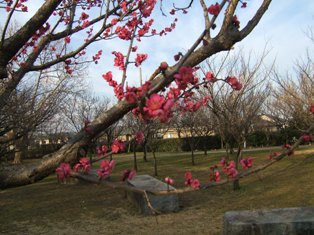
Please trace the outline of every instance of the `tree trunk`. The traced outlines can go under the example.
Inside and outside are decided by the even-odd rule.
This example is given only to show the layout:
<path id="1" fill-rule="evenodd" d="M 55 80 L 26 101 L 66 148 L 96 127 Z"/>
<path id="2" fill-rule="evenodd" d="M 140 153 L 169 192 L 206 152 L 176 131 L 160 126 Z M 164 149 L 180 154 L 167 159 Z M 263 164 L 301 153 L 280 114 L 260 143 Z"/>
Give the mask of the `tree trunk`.
<path id="1" fill-rule="evenodd" d="M 239 161 L 241 157 L 242 152 L 241 143 L 239 143 L 238 146 L 237 155 L 236 153 L 235 160 L 235 167 L 237 171 L 239 166 Z M 235 191 L 240 189 L 240 183 L 239 179 L 235 179 L 237 180 L 233 181 L 233 190 Z"/>
<path id="2" fill-rule="evenodd" d="M 22 138 L 17 139 L 14 144 L 15 149 L 14 156 L 13 164 L 20 164 L 22 163 L 22 159 L 25 157 L 26 153 L 26 149 L 27 147 L 25 143 L 26 143 L 26 141 L 25 137 L 20 137 Z"/>
<path id="3" fill-rule="evenodd" d="M 195 158 L 194 154 L 194 150 L 192 147 L 191 152 L 191 158 L 192 162 L 191 160 L 193 167 L 195 164 L 195 159 L 193 158 Z"/>
<path id="4" fill-rule="evenodd" d="M 76 163 L 81 156 L 78 156 L 79 148 L 83 145 L 81 140 L 76 143 L 72 144 L 67 144 L 55 153 L 49 154 L 44 157 L 42 161 L 38 162 L 38 164 L 30 166 L 17 165 L 15 166 L 1 166 L 0 173 L 0 188 L 4 188 L 20 186 L 33 183 L 38 181 L 48 176 L 53 173 L 58 166 L 63 162 L 69 162 L 72 166 Z"/>
<path id="5" fill-rule="evenodd" d="M 134 166 L 133 167 L 135 171 L 138 171 L 137 160 L 136 149 L 134 145 L 133 153 L 134 163 L 133 164 Z"/>
<path id="6" fill-rule="evenodd" d="M 154 176 L 158 176 L 157 162 L 157 158 L 156 157 L 155 151 L 152 151 L 153 155 L 154 163 Z"/>
<path id="7" fill-rule="evenodd" d="M 147 162 L 147 143 L 144 143 L 143 148 L 144 148 L 143 151 L 143 155 L 144 153 L 143 158 L 144 162 Z"/>
<path id="8" fill-rule="evenodd" d="M 19 148 L 16 148 L 15 150 L 13 164 L 17 165 L 22 163 L 22 153 Z"/>

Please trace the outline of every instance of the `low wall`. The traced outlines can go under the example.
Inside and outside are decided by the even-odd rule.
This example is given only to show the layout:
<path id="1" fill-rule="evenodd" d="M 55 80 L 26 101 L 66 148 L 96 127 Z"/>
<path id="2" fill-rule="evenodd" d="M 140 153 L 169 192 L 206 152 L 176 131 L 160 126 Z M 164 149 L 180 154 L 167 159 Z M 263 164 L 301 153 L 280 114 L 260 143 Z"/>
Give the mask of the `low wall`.
<path id="1" fill-rule="evenodd" d="M 287 208 L 267 210 L 243 211 L 234 211 L 226 212 L 224 216 L 224 235 L 293 235 L 314 235 L 314 207 L 306 207 L 304 208 Z"/>

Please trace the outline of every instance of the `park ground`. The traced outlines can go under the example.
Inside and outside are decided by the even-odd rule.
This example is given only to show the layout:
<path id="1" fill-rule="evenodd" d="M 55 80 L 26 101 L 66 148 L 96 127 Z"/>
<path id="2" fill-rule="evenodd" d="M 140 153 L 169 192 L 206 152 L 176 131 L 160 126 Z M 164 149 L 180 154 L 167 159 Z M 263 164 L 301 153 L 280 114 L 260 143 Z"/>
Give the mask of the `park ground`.
<path id="1" fill-rule="evenodd" d="M 287 207 L 299 207 L 314 206 L 314 147 L 303 147 L 296 151 L 294 155 L 290 156 L 275 164 L 265 170 L 241 180 L 241 189 L 233 192 L 230 184 L 180 195 L 181 210 L 176 213 L 164 214 L 156 216 L 144 216 L 138 213 L 137 209 L 125 199 L 125 192 L 118 190 L 114 190 L 103 186 L 73 181 L 66 184 L 58 183 L 55 174 L 36 184 L 0 191 L 0 234 L 92 234 L 164 234 L 221 234 L 224 212 L 232 210 L 248 210 Z M 159 175 L 155 178 L 162 179 L 168 175 L 176 181 L 176 187 L 184 187 L 184 170 L 191 170 L 194 176 L 204 182 L 208 181 L 208 167 L 218 163 L 223 153 L 211 152 L 206 156 L 201 153 L 196 154 L 196 166 L 191 166 L 190 153 L 158 153 L 157 157 L 159 164 Z M 132 167 L 132 155 L 114 155 L 118 165 L 112 177 L 113 181 L 120 179 L 121 170 Z M 253 155 L 256 165 L 266 161 L 269 153 L 276 150 L 265 149 L 244 153 L 244 157 Z M 139 174 L 153 174 L 153 163 L 152 156 L 148 155 L 148 162 L 142 162 L 141 153 L 138 153 Z"/>

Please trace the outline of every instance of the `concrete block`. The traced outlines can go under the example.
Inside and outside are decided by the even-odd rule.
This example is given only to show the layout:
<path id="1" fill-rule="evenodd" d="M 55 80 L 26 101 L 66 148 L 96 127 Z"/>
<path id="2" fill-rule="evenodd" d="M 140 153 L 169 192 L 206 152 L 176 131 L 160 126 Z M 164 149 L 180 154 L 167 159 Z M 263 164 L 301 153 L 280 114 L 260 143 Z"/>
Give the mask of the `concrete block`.
<path id="1" fill-rule="evenodd" d="M 314 235 L 314 207 L 306 207 L 302 208 L 288 208 L 265 210 L 243 211 L 230 211 L 225 213 L 224 218 L 224 235 Z"/>
<path id="2" fill-rule="evenodd" d="M 162 213 L 175 212 L 179 210 L 179 199 L 177 194 L 163 195 L 154 195 L 151 193 L 167 190 L 167 184 L 151 176 L 147 175 L 139 175 L 130 180 L 128 180 L 128 184 L 139 189 L 145 190 L 149 199 L 150 203 L 154 209 Z M 127 196 L 128 200 L 135 204 L 141 213 L 148 215 L 153 214 L 151 209 L 149 207 L 145 195 L 141 193 L 127 191 Z M 169 185 L 169 190 L 175 190 L 175 188 Z"/>

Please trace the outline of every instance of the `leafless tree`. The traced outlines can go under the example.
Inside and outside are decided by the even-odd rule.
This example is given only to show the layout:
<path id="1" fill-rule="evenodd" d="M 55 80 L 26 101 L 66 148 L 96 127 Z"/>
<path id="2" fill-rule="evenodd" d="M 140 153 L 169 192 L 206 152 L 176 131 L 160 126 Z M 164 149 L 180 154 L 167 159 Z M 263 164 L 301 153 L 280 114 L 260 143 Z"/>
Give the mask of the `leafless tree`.
<path id="1" fill-rule="evenodd" d="M 206 61 L 206 66 L 204 72 L 213 72 L 217 77 L 227 69 L 227 73 L 233 74 L 238 77 L 243 87 L 240 91 L 234 91 L 224 84 L 216 87 L 216 83 L 208 88 L 211 94 L 211 98 L 208 107 L 214 115 L 215 122 L 217 125 L 216 130 L 222 137 L 226 145 L 227 152 L 231 151 L 232 154 L 235 146 L 237 149 L 235 156 L 236 167 L 237 167 L 241 156 L 242 149 L 247 137 L 251 130 L 253 124 L 262 112 L 262 107 L 270 93 L 269 76 L 271 69 L 268 69 L 263 66 L 265 55 L 260 56 L 252 65 L 252 59 L 250 55 L 246 58 L 244 54 L 239 53 L 233 57 L 229 57 L 228 53 L 224 59 L 225 63 L 218 67 L 223 70 L 215 70 L 215 64 L 211 61 Z M 239 188 L 239 182 L 235 180 L 234 185 L 235 190 Z"/>

